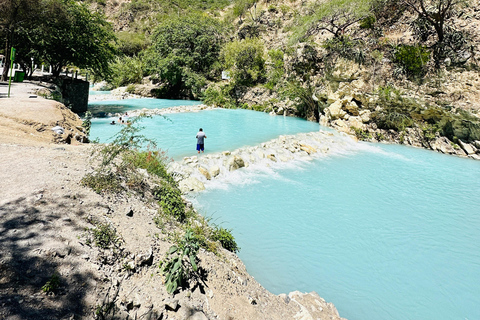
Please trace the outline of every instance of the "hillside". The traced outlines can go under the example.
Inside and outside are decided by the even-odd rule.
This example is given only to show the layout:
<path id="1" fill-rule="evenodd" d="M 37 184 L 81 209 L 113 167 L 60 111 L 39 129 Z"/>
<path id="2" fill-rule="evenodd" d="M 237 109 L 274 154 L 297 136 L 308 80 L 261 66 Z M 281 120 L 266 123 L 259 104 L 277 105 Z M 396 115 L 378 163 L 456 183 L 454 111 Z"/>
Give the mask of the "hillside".
<path id="1" fill-rule="evenodd" d="M 200 98 L 208 104 L 223 107 L 240 107 L 279 114 L 305 117 L 368 141 L 387 141 L 407 144 L 478 159 L 477 151 L 480 145 L 480 66 L 480 10 L 478 4 L 439 0 L 337 1 L 251 2 L 238 0 L 227 6 L 222 2 L 214 3 L 200 14 L 204 22 L 198 23 L 199 4 L 177 7 L 182 16 L 167 16 L 171 9 L 166 1 L 143 3 L 143 10 L 126 10 L 140 2 L 106 2 L 105 8 L 120 37 L 120 48 L 126 55 L 113 65 L 116 72 L 132 76 L 114 78 L 113 85 L 128 85 L 129 92 L 148 96 Z M 437 3 L 451 4 L 443 18 L 442 41 L 434 23 L 427 20 L 437 16 L 432 5 L 425 12 L 418 11 L 422 2 L 429 6 Z M 229 81 L 221 80 L 221 71 L 227 71 L 231 76 Z M 218 41 L 203 44 L 203 38 Z M 130 15 L 128 19 L 119 18 L 126 12 Z"/>

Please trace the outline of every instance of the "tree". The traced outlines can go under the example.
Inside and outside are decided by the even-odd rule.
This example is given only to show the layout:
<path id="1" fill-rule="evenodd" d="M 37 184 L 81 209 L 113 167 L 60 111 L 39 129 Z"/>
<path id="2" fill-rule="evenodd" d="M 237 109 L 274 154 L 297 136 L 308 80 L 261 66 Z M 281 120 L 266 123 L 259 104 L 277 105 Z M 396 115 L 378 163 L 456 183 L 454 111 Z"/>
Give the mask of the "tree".
<path id="1" fill-rule="evenodd" d="M 431 26 L 434 28 L 437 38 L 434 47 L 434 55 L 437 66 L 439 66 L 440 60 L 444 58 L 444 51 L 448 21 L 453 15 L 458 6 L 465 1 L 461 0 L 404 0 L 404 2 L 418 14 L 420 20 L 424 20 L 428 23 L 425 27 Z M 422 40 L 426 40 L 427 36 Z"/>
<path id="2" fill-rule="evenodd" d="M 255 38 L 253 39 L 248 38 L 243 40 L 237 40 L 227 44 L 222 51 L 222 55 L 225 67 L 230 73 L 231 79 L 240 85 L 251 86 L 264 80 L 266 75 L 265 72 L 265 59 L 264 46 L 261 40 Z"/>
<path id="3" fill-rule="evenodd" d="M 221 46 L 224 40 L 220 30 L 220 25 L 217 20 L 201 14 L 194 14 L 184 17 L 173 17 L 165 21 L 156 28 L 152 37 L 152 47 L 146 52 L 145 57 L 148 72 L 155 75 L 164 84 L 166 89 L 162 94 L 166 96 L 192 96 L 199 91 L 199 87 L 208 78 L 212 79 L 216 71 Z"/>
<path id="4" fill-rule="evenodd" d="M 1 78 L 4 80 L 7 78 L 10 65 L 10 57 L 11 49 L 14 43 L 16 34 L 27 24 L 33 20 L 36 16 L 37 10 L 40 6 L 40 0 L 0 0 L 0 35 L 3 36 L 5 43 L 5 64 Z"/>
<path id="5" fill-rule="evenodd" d="M 100 13 L 96 12 L 91 13 L 85 4 L 79 4 L 72 0 L 47 0 L 45 6 L 48 17 L 42 25 L 38 26 L 38 29 L 31 38 L 31 44 L 38 52 L 41 57 L 52 66 L 53 76 L 58 77 L 62 67 L 66 66 L 70 64 L 80 68 L 89 69 L 95 74 L 101 77 L 107 76 L 109 71 L 109 63 L 114 57 L 114 49 L 113 42 L 115 38 L 111 26 Z"/>

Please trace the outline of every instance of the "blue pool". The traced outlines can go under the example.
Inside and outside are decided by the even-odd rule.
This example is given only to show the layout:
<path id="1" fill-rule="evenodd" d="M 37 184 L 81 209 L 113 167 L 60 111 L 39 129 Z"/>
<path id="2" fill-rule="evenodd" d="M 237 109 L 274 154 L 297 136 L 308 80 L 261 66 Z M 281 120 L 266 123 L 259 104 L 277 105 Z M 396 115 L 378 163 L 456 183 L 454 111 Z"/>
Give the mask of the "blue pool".
<path id="1" fill-rule="evenodd" d="M 403 146 L 361 143 L 341 145 L 346 149 L 315 160 L 261 170 L 248 168 L 239 170 L 234 179 L 206 183 L 207 190 L 191 197 L 198 208 L 217 223 L 232 229 L 241 250 L 239 254 L 251 274 L 266 288 L 276 294 L 298 290 L 306 292 L 315 291 L 337 307 L 341 316 L 351 320 L 418 319 L 480 319 L 480 199 L 480 162 Z M 218 152 L 261 143 L 281 135 L 320 130 L 318 124 L 293 118 L 273 117 L 266 114 L 243 110 L 214 110 L 195 113 L 170 114 L 167 121 L 160 117 L 143 120 L 144 134 L 154 139 L 176 159 L 195 154 L 195 134 L 202 126 L 207 134 L 206 147 L 208 152 Z M 92 135 L 104 142 L 122 126 L 109 126 L 110 118 L 98 118 L 93 120 Z M 337 135 L 336 139 L 351 139 Z"/>

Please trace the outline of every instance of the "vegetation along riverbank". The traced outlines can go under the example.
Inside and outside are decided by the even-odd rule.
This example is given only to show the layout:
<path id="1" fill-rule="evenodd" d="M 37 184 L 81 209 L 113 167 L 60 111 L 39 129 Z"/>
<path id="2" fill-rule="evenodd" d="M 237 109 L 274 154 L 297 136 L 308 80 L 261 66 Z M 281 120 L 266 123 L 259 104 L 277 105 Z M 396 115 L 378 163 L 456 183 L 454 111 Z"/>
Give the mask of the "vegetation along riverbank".
<path id="1" fill-rule="evenodd" d="M 30 78 L 37 77 L 41 66 L 52 72 L 40 75 L 42 81 L 77 74 L 94 82 L 105 80 L 109 89 L 125 86 L 128 94 L 161 98 L 201 99 L 209 107 L 244 108 L 313 120 L 368 141 L 391 141 L 480 159 L 480 8 L 477 2 L 450 0 L 362 0 L 286 1 L 215 0 L 207 3 L 199 1 L 91 0 L 81 2 L 50 0 L 0 0 L 0 37 L 3 41 L 0 113 L 2 179 L 0 205 L 1 217 L 0 316 L 7 319 L 122 318 L 169 319 L 270 319 L 339 319 L 335 307 L 313 293 L 274 296 L 259 285 L 248 273 L 235 254 L 238 248 L 229 230 L 208 223 L 180 193 L 196 187 L 178 184 L 167 169 L 167 159 L 156 147 L 139 152 L 138 126 L 126 126 L 114 143 L 104 146 L 86 146 L 89 126 L 62 104 L 62 92 L 56 87 L 43 89 L 38 95 L 51 99 L 4 97 L 11 60 Z M 238 150 L 256 158 L 273 157 L 267 149 L 275 147 L 275 161 L 287 156 L 286 151 L 306 156 L 329 149 L 299 140 L 286 144 L 282 137 L 254 150 Z M 230 168 L 242 167 L 235 154 L 223 154 L 233 159 Z M 186 165 L 198 159 L 184 159 Z M 318 137 L 308 135 L 308 142 Z"/>

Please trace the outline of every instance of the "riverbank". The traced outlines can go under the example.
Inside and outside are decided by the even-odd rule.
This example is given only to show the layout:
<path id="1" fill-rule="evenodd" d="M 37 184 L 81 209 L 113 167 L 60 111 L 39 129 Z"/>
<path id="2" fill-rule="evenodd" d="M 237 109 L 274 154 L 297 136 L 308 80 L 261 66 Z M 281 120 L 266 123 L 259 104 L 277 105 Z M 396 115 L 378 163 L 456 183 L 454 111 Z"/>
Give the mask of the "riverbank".
<path id="1" fill-rule="evenodd" d="M 158 204 L 136 194 L 98 194 L 80 184 L 82 177 L 95 169 L 90 157 L 91 147 L 73 139 L 71 144 L 53 143 L 51 126 L 68 122 L 69 111 L 61 109 L 63 120 L 55 120 L 59 107 L 55 102 L 38 98 L 31 98 L 33 102 L 27 105 L 23 100 L 1 99 L 1 123 L 15 123 L 12 130 L 2 129 L 0 148 L 1 160 L 0 211 L 3 219 L 0 225 L 1 256 L 0 317 L 7 319 L 62 319 L 66 318 L 87 319 L 114 314 L 120 318 L 205 319 L 340 319 L 334 306 L 326 302 L 315 293 L 304 294 L 297 292 L 277 296 L 267 291 L 251 277 L 237 256 L 219 247 L 217 255 L 201 249 L 199 254 L 201 270 L 206 277 L 197 285 L 193 285 L 174 295 L 167 294 L 159 266 L 172 242 L 170 235 L 181 231 L 175 226 L 167 226 L 167 233 L 158 228 L 153 220 L 158 211 Z M 113 229 L 118 239 L 115 246 L 107 249 L 99 248 L 88 240 L 92 232 L 101 224 Z M 79 120 L 75 115 L 70 114 L 75 127 Z M 42 130 L 38 131 L 35 126 L 42 122 Z M 15 110 L 15 118 L 10 114 Z M 32 111 L 35 119 L 31 120 Z"/>

